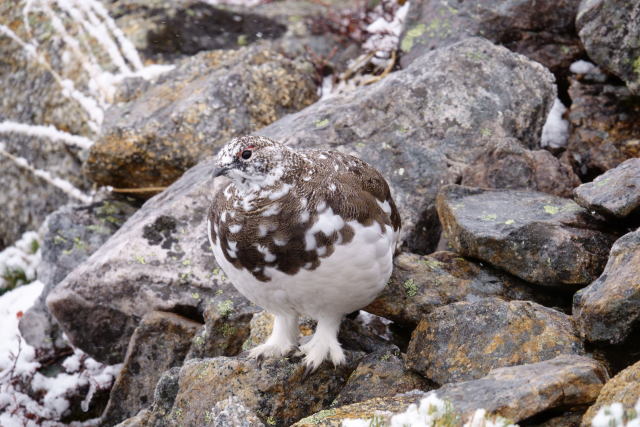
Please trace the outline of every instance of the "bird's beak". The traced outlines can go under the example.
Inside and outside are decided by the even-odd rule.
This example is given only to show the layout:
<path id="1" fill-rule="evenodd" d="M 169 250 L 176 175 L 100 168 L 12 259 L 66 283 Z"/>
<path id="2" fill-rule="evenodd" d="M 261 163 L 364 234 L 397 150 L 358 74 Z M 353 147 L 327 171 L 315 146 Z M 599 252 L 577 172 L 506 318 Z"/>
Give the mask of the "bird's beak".
<path id="1" fill-rule="evenodd" d="M 226 173 L 230 168 L 230 166 L 215 166 L 213 170 L 212 175 L 214 178 L 223 175 L 227 174 Z"/>

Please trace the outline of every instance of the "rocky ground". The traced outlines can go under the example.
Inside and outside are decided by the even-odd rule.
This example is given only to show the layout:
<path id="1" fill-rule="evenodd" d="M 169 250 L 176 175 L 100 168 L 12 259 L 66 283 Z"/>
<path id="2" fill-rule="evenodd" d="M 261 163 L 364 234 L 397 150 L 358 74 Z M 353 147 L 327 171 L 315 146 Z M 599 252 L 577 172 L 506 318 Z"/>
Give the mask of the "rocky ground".
<path id="1" fill-rule="evenodd" d="M 496 416 L 524 426 L 632 425 L 640 397 L 640 0 L 383 1 L 377 6 L 357 1 L 260 1 L 251 6 L 214 2 L 137 0 L 44 2 L 0 3 L 0 80 L 5 91 L 0 107 L 0 217 L 0 274 L 0 294 L 37 277 L 43 291 L 29 310 L 10 312 L 30 353 L 31 373 L 20 376 L 0 359 L 0 421 L 10 426 L 81 422 L 102 426 L 379 426 L 434 421 L 433 425 L 462 426 L 473 417 L 477 426 L 493 425 Z M 238 294 L 214 260 L 205 231 L 206 211 L 221 183 L 211 178 L 211 155 L 230 138 L 250 133 L 268 136 L 294 147 L 332 149 L 359 156 L 379 169 L 388 180 L 403 220 L 402 246 L 387 288 L 367 307 L 343 320 L 340 336 L 348 361 L 337 369 L 327 363 L 307 378 L 301 359 L 295 355 L 258 364 L 246 352 L 269 336 L 273 318 Z M 53 377 L 86 371 L 81 388 L 60 394 L 69 404 L 36 417 L 28 399 L 47 405 L 45 392 L 29 383 L 37 375 Z M 27 234 L 13 247 L 25 231 L 39 229 L 39 246 L 30 251 Z M 299 325 L 301 340 L 313 332 L 314 323 L 304 318 Z M 101 382 L 87 377 L 119 371 Z"/>

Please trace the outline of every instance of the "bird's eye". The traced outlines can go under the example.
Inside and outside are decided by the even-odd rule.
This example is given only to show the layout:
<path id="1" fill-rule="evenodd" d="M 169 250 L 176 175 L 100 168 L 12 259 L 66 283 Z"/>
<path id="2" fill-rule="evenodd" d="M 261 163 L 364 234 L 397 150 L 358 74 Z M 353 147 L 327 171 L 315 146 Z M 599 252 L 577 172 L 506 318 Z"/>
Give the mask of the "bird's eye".
<path id="1" fill-rule="evenodd" d="M 248 160 L 252 155 L 252 151 L 250 150 L 245 150 L 241 153 L 241 157 L 246 160 Z"/>

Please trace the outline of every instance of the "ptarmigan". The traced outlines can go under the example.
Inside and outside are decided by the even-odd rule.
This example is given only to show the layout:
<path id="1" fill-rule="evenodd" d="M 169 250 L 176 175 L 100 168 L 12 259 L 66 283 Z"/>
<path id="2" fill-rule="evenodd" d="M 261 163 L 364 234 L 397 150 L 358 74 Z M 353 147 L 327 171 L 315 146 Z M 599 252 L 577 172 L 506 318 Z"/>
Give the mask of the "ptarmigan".
<path id="1" fill-rule="evenodd" d="M 314 370 L 327 358 L 337 366 L 345 361 L 345 355 L 337 339 L 338 329 L 343 316 L 365 306 L 373 300 L 386 284 L 392 271 L 392 259 L 398 239 L 401 221 L 387 183 L 378 171 L 358 158 L 333 151 L 297 151 L 265 137 L 247 136 L 234 139 L 217 154 L 215 176 L 226 175 L 231 181 L 215 198 L 209 213 L 208 233 L 216 260 L 230 280 L 242 295 L 273 314 L 275 319 L 272 333 L 265 343 L 253 349 L 250 355 L 257 358 L 286 355 L 297 346 L 298 315 L 306 315 L 318 321 L 315 333 L 309 341 L 300 347 L 308 370 Z"/>

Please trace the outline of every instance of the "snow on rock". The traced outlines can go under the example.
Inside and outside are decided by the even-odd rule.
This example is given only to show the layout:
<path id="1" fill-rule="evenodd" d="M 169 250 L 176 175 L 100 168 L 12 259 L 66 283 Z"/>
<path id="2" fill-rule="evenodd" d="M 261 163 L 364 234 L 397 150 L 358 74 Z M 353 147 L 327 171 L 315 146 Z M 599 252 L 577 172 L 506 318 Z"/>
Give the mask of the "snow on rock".
<path id="1" fill-rule="evenodd" d="M 597 69 L 597 68 L 593 63 L 583 60 L 579 60 L 574 62 L 570 66 L 570 71 L 575 74 L 587 74 Z"/>
<path id="2" fill-rule="evenodd" d="M 378 419 L 345 419 L 342 423 L 342 427 L 368 427 L 372 425 L 383 425 L 391 427 L 430 427 L 440 425 L 449 425 L 445 421 L 455 414 L 455 410 L 450 403 L 437 397 L 437 393 L 431 393 L 420 401 L 419 405 L 411 404 L 403 413 L 391 414 L 382 412 L 375 417 Z M 478 409 L 464 425 L 463 427 L 518 427 L 499 416 L 496 417 L 489 416 L 484 409 Z M 388 420 L 387 422 L 381 423 L 382 420 Z"/>
<path id="3" fill-rule="evenodd" d="M 632 411 L 626 411 L 621 403 L 614 403 L 601 408 L 592 420 L 592 427 L 640 427 L 640 400 L 639 398 Z"/>
<path id="4" fill-rule="evenodd" d="M 23 234 L 19 240 L 14 245 L 3 250 L 0 254 L 0 294 L 16 285 L 32 282 L 36 276 L 36 269 L 40 259 L 39 238 L 36 232 L 30 231 Z"/>
<path id="5" fill-rule="evenodd" d="M 42 366 L 37 359 L 36 351 L 21 338 L 18 328 L 19 317 L 35 302 L 45 286 L 37 280 L 29 284 L 18 287 L 0 296 L 0 373 L 0 426 L 6 427 L 59 426 L 59 421 L 70 408 L 72 398 L 82 398 L 81 389 L 89 389 L 81 406 L 86 411 L 89 406 L 89 400 L 96 390 L 104 390 L 110 388 L 120 369 L 120 365 L 109 366 L 98 363 L 78 349 L 61 363 L 65 371 L 53 376 L 45 376 L 37 370 Z"/>
<path id="6" fill-rule="evenodd" d="M 569 134 L 569 122 L 563 118 L 563 115 L 567 109 L 561 101 L 557 98 L 556 98 L 542 130 L 541 145 L 542 147 L 557 148 L 566 147 Z"/>

